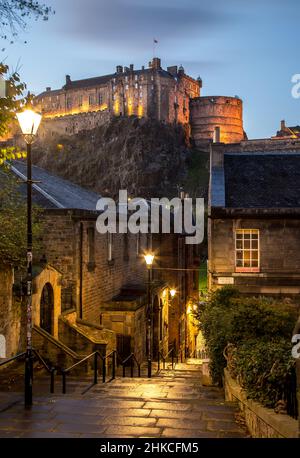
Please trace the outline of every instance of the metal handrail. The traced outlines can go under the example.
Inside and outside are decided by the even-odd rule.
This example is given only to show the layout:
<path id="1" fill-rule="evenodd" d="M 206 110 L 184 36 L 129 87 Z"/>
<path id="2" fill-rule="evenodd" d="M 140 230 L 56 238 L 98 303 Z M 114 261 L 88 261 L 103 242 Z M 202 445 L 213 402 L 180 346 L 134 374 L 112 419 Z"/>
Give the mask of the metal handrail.
<path id="1" fill-rule="evenodd" d="M 26 355 L 26 352 L 22 352 L 24 353 L 21 353 L 4 361 L 0 363 L 0 367 L 5 365 Z"/>
<path id="2" fill-rule="evenodd" d="M 134 362 L 136 363 L 138 371 L 138 377 L 142 376 L 141 375 L 141 366 L 136 357 L 134 353 L 131 353 L 126 359 L 121 362 L 121 364 L 123 367 L 123 377 L 127 376 L 126 375 L 126 363 L 130 361 L 130 369 L 131 377 L 135 376 L 134 375 Z"/>
<path id="3" fill-rule="evenodd" d="M 172 357 L 172 371 L 174 368 L 175 350 L 175 349 L 173 346 L 165 356 L 162 351 L 162 350 L 158 352 L 158 372 L 160 369 L 160 356 L 163 362 L 163 368 L 165 371 L 165 365 L 168 358 L 171 353 Z M 178 355 L 176 358 L 177 364 L 178 362 Z"/>
<path id="4" fill-rule="evenodd" d="M 47 364 L 43 358 L 38 352 L 36 349 L 32 349 L 32 350 L 34 354 L 43 366 L 50 374 L 50 393 L 52 394 L 54 393 L 55 379 L 55 375 L 56 371 L 55 367 L 51 366 L 51 367 L 47 365 Z"/>
<path id="5" fill-rule="evenodd" d="M 116 369 L 116 351 L 114 350 L 107 355 L 103 356 L 97 351 L 94 352 L 87 356 L 83 358 L 79 361 L 68 368 L 61 371 L 62 373 L 62 393 L 66 395 L 66 375 L 72 370 L 83 363 L 92 358 L 94 358 L 94 366 L 93 368 L 94 372 L 93 383 L 94 385 L 98 383 L 98 357 L 102 362 L 102 382 L 105 383 L 106 381 L 106 360 L 111 357 L 113 361 L 112 370 L 112 379 L 115 379 Z"/>
<path id="6" fill-rule="evenodd" d="M 33 354 L 35 355 L 37 359 L 41 362 L 44 367 L 50 374 L 50 393 L 53 394 L 54 392 L 54 380 L 56 369 L 53 367 L 49 367 L 45 361 L 36 349 L 32 349 Z M 13 361 L 17 360 L 26 355 L 26 351 L 21 353 L 4 361 L 0 363 L 0 367 L 4 366 L 9 363 Z"/>

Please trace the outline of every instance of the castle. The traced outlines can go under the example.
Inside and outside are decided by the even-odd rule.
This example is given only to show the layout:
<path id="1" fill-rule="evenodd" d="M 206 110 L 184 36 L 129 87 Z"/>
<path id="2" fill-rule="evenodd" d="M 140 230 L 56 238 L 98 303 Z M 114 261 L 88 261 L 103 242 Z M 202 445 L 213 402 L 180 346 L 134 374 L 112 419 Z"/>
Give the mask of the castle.
<path id="1" fill-rule="evenodd" d="M 35 98 L 35 106 L 43 115 L 44 121 L 40 135 L 45 136 L 50 133 L 65 134 L 72 134 L 104 124 L 113 116 L 134 116 L 149 118 L 168 123 L 179 123 L 186 126 L 192 137 L 198 143 L 212 139 L 217 129 L 217 140 L 227 142 L 237 142 L 242 140 L 244 136 L 242 117 L 242 101 L 236 97 L 201 97 L 202 78 L 195 79 L 186 74 L 183 67 L 171 66 L 163 69 L 159 58 L 155 57 L 149 64 L 147 68 L 135 69 L 133 63 L 128 67 L 117 65 L 115 73 L 103 76 L 74 81 L 67 74 L 65 84 L 61 89 L 53 90 L 49 87 Z"/>

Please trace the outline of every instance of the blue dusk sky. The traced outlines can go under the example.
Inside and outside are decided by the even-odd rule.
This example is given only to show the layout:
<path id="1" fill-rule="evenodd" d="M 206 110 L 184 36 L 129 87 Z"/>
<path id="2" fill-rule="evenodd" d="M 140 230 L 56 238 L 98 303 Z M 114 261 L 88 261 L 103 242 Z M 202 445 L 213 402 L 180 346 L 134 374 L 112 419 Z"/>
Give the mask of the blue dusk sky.
<path id="1" fill-rule="evenodd" d="M 30 22 L 27 31 L 20 33 L 19 39 L 12 45 L 7 44 L 1 58 L 13 68 L 18 68 L 23 80 L 27 82 L 28 89 L 37 94 L 47 87 L 60 88 L 64 83 L 66 74 L 70 74 L 73 80 L 113 73 L 117 64 L 124 65 L 134 64 L 136 68 L 146 65 L 153 55 L 153 38 L 158 39 L 155 54 L 162 59 L 163 67 L 174 64 L 183 65 L 187 73 L 195 78 L 200 75 L 203 81 L 202 95 L 237 95 L 244 100 L 244 126 L 249 138 L 269 137 L 275 134 L 281 119 L 285 119 L 288 125 L 300 124 L 300 98 L 294 99 L 291 95 L 292 84 L 291 79 L 293 75 L 300 72 L 300 65 L 298 52 L 300 8 L 300 0 L 225 0 L 43 0 L 48 6 L 52 6 L 57 13 L 47 21 Z"/>

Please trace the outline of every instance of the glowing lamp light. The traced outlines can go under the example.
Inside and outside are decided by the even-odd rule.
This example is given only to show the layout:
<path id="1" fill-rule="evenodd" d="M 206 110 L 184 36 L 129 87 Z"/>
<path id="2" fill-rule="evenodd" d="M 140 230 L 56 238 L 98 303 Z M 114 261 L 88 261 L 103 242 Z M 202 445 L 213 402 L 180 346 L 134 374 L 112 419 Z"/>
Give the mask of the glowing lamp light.
<path id="1" fill-rule="evenodd" d="M 21 129 L 24 136 L 35 136 L 39 127 L 42 117 L 41 115 L 37 113 L 30 109 L 28 109 L 22 112 L 16 114 Z"/>
<path id="2" fill-rule="evenodd" d="M 175 289 L 171 289 L 170 292 L 171 297 L 173 298 L 176 294 L 176 290 Z"/>
<path id="3" fill-rule="evenodd" d="M 151 266 L 153 263 L 154 259 L 154 255 L 150 253 L 146 254 L 144 256 L 145 261 L 147 265 L 147 266 Z"/>

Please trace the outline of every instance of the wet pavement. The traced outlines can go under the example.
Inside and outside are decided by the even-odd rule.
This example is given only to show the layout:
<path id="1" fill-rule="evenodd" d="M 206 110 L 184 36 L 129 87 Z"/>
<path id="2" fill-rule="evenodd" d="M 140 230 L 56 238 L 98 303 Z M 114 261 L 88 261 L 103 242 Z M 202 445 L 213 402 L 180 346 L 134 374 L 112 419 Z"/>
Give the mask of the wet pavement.
<path id="1" fill-rule="evenodd" d="M 225 402 L 223 390 L 217 387 L 201 386 L 201 364 L 177 364 L 175 370 L 167 370 L 152 378 L 118 378 L 106 384 L 99 383 L 86 392 L 90 379 L 68 380 L 68 395 L 37 394 L 39 386 L 34 387 L 34 404 L 30 410 L 24 410 L 22 393 L 0 393 L 0 437 L 76 437 L 89 438 L 137 437 L 206 438 L 222 438 L 249 437 L 237 414 L 237 409 L 234 404 Z"/>

